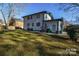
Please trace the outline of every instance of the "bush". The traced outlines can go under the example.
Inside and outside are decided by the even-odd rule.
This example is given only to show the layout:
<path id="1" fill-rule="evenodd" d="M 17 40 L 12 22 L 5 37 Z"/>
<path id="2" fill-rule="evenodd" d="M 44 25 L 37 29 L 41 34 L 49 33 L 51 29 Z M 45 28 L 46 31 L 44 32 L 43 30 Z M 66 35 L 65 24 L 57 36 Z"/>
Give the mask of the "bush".
<path id="1" fill-rule="evenodd" d="M 77 39 L 77 34 L 76 29 L 71 26 L 68 26 L 66 29 L 66 31 L 68 35 L 70 38 L 71 39 L 74 41 L 78 40 Z"/>
<path id="2" fill-rule="evenodd" d="M 46 32 L 53 32 L 49 29 L 48 28 Z"/>
<path id="3" fill-rule="evenodd" d="M 4 32 L 5 31 L 0 31 L 0 34 L 3 34 Z"/>

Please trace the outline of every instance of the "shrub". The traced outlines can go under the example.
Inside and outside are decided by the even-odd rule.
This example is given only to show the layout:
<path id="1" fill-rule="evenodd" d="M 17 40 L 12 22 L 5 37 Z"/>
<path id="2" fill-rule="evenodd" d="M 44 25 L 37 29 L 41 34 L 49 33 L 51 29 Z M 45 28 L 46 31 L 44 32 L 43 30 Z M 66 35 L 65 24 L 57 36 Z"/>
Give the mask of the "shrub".
<path id="1" fill-rule="evenodd" d="M 3 34 L 4 32 L 5 31 L 0 31 L 0 34 Z"/>
<path id="2" fill-rule="evenodd" d="M 48 28 L 46 32 L 53 32 L 49 29 Z"/>
<path id="3" fill-rule="evenodd" d="M 17 29 L 23 29 L 20 27 L 14 27 Z"/>
<path id="4" fill-rule="evenodd" d="M 71 39 L 75 41 L 77 40 L 77 34 L 76 29 L 71 26 L 68 26 L 66 29 L 66 31 L 68 35 L 70 38 Z"/>

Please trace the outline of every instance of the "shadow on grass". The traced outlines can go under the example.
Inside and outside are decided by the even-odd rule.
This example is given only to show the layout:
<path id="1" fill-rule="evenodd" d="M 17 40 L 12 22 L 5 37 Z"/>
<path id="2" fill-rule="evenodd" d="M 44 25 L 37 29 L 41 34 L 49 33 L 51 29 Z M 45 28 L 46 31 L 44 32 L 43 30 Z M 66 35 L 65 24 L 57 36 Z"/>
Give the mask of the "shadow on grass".
<path id="1" fill-rule="evenodd" d="M 53 38 L 58 39 L 63 39 L 67 40 L 70 39 L 62 36 L 56 35 L 47 35 L 50 36 Z"/>
<path id="2" fill-rule="evenodd" d="M 48 48 L 50 47 L 46 47 L 41 44 L 38 44 L 37 46 L 38 52 L 40 56 L 58 56 L 60 55 L 56 53 L 52 53 L 54 52 L 49 50 L 54 49 L 52 47 Z M 50 51 L 50 52 L 49 53 L 49 51 Z"/>
<path id="3" fill-rule="evenodd" d="M 10 44 L 5 44 L 7 45 L 0 45 L 0 56 L 6 56 L 6 54 L 7 54 L 9 50 L 14 49 L 15 49 L 15 46 Z"/>
<path id="4" fill-rule="evenodd" d="M 3 34 L 4 32 L 5 31 L 0 31 L 0 34 Z"/>

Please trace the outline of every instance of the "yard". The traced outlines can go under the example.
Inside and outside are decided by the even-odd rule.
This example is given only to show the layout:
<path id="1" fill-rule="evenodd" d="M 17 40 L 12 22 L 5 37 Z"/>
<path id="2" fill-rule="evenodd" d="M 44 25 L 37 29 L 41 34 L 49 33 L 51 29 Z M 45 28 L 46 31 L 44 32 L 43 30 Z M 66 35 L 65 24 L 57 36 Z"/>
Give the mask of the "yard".
<path id="1" fill-rule="evenodd" d="M 30 32 L 22 30 L 14 30 L 16 31 L 2 32 L 0 34 L 0 55 L 3 56 L 53 56 L 56 55 L 54 56 L 59 55 L 61 56 L 62 55 L 79 55 L 79 43 L 76 43 L 70 40 L 68 39 L 70 38 L 60 35 L 51 35 L 40 33 Z"/>

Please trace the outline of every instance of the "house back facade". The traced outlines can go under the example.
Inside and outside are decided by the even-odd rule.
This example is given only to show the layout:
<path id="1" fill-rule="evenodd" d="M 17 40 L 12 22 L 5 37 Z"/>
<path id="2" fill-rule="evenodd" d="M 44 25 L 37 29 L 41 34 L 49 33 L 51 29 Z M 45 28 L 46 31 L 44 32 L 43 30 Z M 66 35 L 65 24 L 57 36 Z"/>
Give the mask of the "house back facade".
<path id="1" fill-rule="evenodd" d="M 54 19 L 50 12 L 45 11 L 41 11 L 43 12 L 40 12 L 29 15 L 23 17 L 24 19 L 24 27 L 23 25 L 24 30 L 38 31 L 49 32 L 49 31 L 53 33 L 62 33 L 63 27 L 63 19 L 62 18 L 58 19 Z"/>

